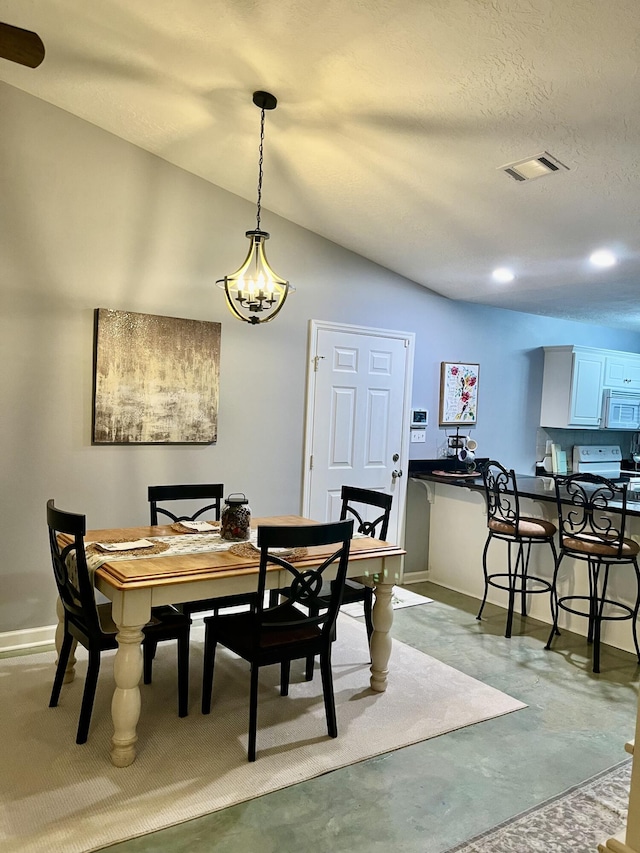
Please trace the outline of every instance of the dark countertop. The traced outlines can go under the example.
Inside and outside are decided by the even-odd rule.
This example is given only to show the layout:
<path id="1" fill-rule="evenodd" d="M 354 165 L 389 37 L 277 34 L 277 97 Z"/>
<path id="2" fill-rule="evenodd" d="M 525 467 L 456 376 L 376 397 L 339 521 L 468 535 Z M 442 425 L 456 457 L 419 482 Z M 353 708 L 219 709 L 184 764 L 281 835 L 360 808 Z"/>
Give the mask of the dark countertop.
<path id="1" fill-rule="evenodd" d="M 453 475 L 462 468 L 460 463 L 453 459 L 442 459 L 438 460 L 420 460 L 412 471 L 412 460 L 409 464 L 409 476 L 415 479 L 419 479 L 437 483 L 443 483 L 470 490 L 484 492 L 484 486 L 481 472 L 473 477 L 457 477 Z M 546 477 L 516 474 L 519 496 L 532 499 L 537 501 L 556 502 L 555 488 L 553 484 L 553 479 L 550 475 Z M 628 516 L 640 516 L 640 500 L 632 500 L 630 492 L 628 496 L 627 511 Z M 452 472 L 450 477 L 434 474 L 433 470 L 442 470 Z M 609 507 L 614 511 L 620 508 L 620 503 L 612 502 Z M 489 460 L 475 460 L 481 464 Z M 640 493 L 636 493 L 633 497 L 640 498 Z"/>
<path id="2" fill-rule="evenodd" d="M 520 495 L 524 497 L 555 502 L 555 490 L 546 488 L 544 481 L 550 479 L 528 475 L 517 475 L 517 482 Z M 413 478 L 463 487 L 476 491 L 484 491 L 482 475 L 478 473 L 475 477 L 457 477 L 453 475 L 449 477 L 435 474 L 431 472 L 417 472 L 409 474 Z"/>

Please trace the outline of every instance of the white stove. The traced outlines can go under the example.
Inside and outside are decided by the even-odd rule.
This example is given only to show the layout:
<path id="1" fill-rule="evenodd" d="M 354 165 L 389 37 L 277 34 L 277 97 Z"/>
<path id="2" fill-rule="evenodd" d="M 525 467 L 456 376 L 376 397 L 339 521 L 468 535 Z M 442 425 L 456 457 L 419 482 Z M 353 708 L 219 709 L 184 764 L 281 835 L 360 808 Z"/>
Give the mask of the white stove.
<path id="1" fill-rule="evenodd" d="M 621 475 L 621 468 L 622 454 L 619 446 L 599 445 L 575 445 L 573 449 L 573 473 L 591 473 L 600 475 L 609 479 L 618 479 Z"/>

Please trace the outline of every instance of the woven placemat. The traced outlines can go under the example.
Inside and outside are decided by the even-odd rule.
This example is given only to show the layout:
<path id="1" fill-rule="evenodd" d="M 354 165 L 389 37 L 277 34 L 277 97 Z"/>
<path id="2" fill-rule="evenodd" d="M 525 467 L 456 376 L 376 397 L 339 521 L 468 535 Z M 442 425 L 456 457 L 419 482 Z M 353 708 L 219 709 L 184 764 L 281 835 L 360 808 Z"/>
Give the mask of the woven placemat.
<path id="1" fill-rule="evenodd" d="M 98 554 L 104 556 L 109 554 L 113 556 L 144 556 L 162 553 L 169 549 L 169 544 L 161 542 L 154 542 L 151 546 L 116 552 L 108 552 L 96 547 L 95 543 L 88 545 L 86 549 L 86 554 Z M 105 544 L 117 543 L 131 541 L 125 538 L 113 539 L 103 540 Z"/>
<path id="2" fill-rule="evenodd" d="M 218 524 L 214 527 L 212 526 L 211 530 L 196 530 L 186 527 L 180 522 L 176 522 L 171 525 L 171 529 L 175 532 L 182 534 L 210 534 L 208 533 L 216 534 L 220 534 L 220 525 Z"/>
<path id="3" fill-rule="evenodd" d="M 251 542 L 242 542 L 233 545 L 228 549 L 231 554 L 242 557 L 254 557 L 261 552 Z M 284 549 L 274 549 L 273 553 L 290 561 L 294 561 L 302 558 L 307 555 L 308 549 L 303 547 L 302 548 Z"/>

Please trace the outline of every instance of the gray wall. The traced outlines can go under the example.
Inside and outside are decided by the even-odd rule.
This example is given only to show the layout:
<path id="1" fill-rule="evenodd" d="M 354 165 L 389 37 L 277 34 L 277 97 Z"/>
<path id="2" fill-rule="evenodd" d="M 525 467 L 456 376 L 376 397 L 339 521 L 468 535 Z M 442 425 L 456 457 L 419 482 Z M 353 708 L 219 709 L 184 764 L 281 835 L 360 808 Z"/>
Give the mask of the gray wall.
<path id="1" fill-rule="evenodd" d="M 640 351 L 640 335 L 448 301 L 266 211 L 262 223 L 270 231 L 269 258 L 275 269 L 287 275 L 299 288 L 275 323 L 255 328 L 232 319 L 213 280 L 238 266 L 246 251 L 245 233 L 255 222 L 255 207 L 81 120 L 0 83 L 2 203 L 0 207 L 0 278 L 1 286 L 3 502 L 0 577 L 0 632 L 53 624 L 55 594 L 45 535 L 44 507 L 50 496 L 63 508 L 87 514 L 90 528 L 147 522 L 146 486 L 153 483 L 223 481 L 226 492 L 245 491 L 256 515 L 301 511 L 302 451 L 308 321 L 313 318 L 417 333 L 413 403 L 430 409 L 427 445 L 413 445 L 413 457 L 433 457 L 444 436 L 436 427 L 441 360 L 480 362 L 479 424 L 475 432 L 482 455 L 497 456 L 522 471 L 533 470 L 542 374 L 541 345 L 572 343 Z M 92 447 L 90 441 L 92 372 L 93 313 L 96 306 L 223 322 L 218 444 L 211 446 Z"/>

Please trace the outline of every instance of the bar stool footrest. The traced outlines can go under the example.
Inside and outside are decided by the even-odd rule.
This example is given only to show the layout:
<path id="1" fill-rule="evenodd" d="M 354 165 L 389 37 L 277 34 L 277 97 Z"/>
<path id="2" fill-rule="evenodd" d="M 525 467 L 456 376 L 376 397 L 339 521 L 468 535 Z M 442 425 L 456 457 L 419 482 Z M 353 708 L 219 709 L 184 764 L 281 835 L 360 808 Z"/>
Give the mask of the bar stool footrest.
<path id="1" fill-rule="evenodd" d="M 635 609 L 631 606 L 621 602 L 605 598 L 604 604 L 622 609 L 624 613 L 620 615 L 603 615 L 599 618 L 603 621 L 622 621 L 632 619 L 635 613 Z M 557 603 L 558 607 L 575 615 L 590 618 L 593 614 L 589 611 L 583 611 L 575 609 L 566 604 L 567 601 L 585 601 L 588 605 L 591 601 L 590 596 L 577 596 L 565 596 L 558 599 Z M 603 599 L 598 599 L 597 604 L 598 609 Z"/>
<path id="2" fill-rule="evenodd" d="M 508 592 L 513 589 L 515 595 L 521 595 L 523 591 L 527 594 L 532 594 L 545 593 L 551 591 L 553 582 L 527 574 L 526 582 L 527 586 L 524 591 L 521 583 L 522 579 L 521 575 L 515 576 L 511 576 L 507 573 L 495 573 L 487 576 L 486 581 L 488 585 Z M 528 583 L 541 584 L 540 588 L 530 588 Z M 497 578 L 506 579 L 506 583 L 501 583 L 495 580 Z M 508 583 L 510 579 L 513 583 Z"/>

